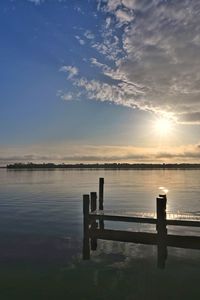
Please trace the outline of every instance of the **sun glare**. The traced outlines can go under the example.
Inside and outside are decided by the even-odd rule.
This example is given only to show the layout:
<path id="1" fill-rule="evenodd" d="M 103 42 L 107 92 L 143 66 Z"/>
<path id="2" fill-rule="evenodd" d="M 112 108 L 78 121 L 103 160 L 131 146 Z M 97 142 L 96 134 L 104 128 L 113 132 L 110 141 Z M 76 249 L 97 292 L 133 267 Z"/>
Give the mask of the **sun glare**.
<path id="1" fill-rule="evenodd" d="M 171 132 L 173 128 L 173 122 L 172 120 L 168 118 L 163 117 L 158 119 L 154 122 L 154 128 L 157 134 L 158 134 L 162 136 L 166 136 L 170 135 Z"/>

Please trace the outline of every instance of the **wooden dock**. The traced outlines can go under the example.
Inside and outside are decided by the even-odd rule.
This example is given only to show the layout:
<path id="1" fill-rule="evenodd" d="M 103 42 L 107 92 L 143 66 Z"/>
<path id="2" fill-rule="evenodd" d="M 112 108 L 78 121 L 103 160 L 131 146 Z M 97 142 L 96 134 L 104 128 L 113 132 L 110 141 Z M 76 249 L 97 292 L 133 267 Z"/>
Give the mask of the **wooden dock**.
<path id="1" fill-rule="evenodd" d="M 167 219 L 166 215 L 167 195 L 159 195 L 156 199 L 156 218 L 116 215 L 106 214 L 104 211 L 104 178 L 99 178 L 99 202 L 98 204 L 99 210 L 97 210 L 97 192 L 92 192 L 83 196 L 84 235 L 83 244 L 83 259 L 90 259 L 90 249 L 94 251 L 97 247 L 97 241 L 98 239 L 137 243 L 143 244 L 156 245 L 157 247 L 157 260 L 159 268 L 164 268 L 167 255 L 167 246 L 190 249 L 196 249 L 200 250 L 200 236 L 169 235 L 167 232 L 167 226 L 171 226 L 200 227 L 200 221 L 196 220 Z M 156 233 L 110 230 L 104 228 L 104 221 L 126 222 L 146 224 L 152 224 L 156 225 Z"/>

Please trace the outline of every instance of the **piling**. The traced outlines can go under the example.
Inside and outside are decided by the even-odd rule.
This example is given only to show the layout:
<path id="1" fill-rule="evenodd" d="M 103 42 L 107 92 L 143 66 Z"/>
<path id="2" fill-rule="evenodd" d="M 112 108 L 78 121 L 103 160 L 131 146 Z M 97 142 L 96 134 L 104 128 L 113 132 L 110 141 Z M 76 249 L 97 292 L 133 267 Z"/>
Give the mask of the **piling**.
<path id="1" fill-rule="evenodd" d="M 99 210 L 103 210 L 104 208 L 103 202 L 104 200 L 104 178 L 99 178 Z M 104 228 L 104 222 L 103 218 L 100 218 L 99 221 L 99 226 L 102 231 Z"/>
<path id="2" fill-rule="evenodd" d="M 156 199 L 157 209 L 157 223 L 156 227 L 157 231 L 157 246 L 158 266 L 159 268 L 163 268 L 165 267 L 165 263 L 167 256 L 167 230 L 166 223 L 167 225 L 166 218 L 166 207 L 167 199 L 166 195 L 158 195 L 160 196 Z"/>
<path id="3" fill-rule="evenodd" d="M 83 236 L 84 234 L 83 243 L 83 259 L 85 260 L 90 259 L 90 253 L 89 236 L 89 195 L 83 195 L 83 229 Z"/>
<path id="4" fill-rule="evenodd" d="M 99 178 L 99 210 L 103 210 L 104 191 L 104 178 Z"/>
<path id="5" fill-rule="evenodd" d="M 91 201 L 91 212 L 92 212 L 96 211 L 97 207 L 97 193 L 96 192 L 92 192 L 90 193 Z"/>
<path id="6" fill-rule="evenodd" d="M 95 212 L 97 208 L 97 194 L 96 192 L 92 192 L 90 193 L 91 203 L 91 212 Z M 91 238 L 91 250 L 93 250 L 93 251 L 97 249 L 97 239 L 95 238 Z M 97 224 L 96 220 L 92 220 L 91 223 L 91 231 L 94 231 L 98 226 L 98 222 Z"/>

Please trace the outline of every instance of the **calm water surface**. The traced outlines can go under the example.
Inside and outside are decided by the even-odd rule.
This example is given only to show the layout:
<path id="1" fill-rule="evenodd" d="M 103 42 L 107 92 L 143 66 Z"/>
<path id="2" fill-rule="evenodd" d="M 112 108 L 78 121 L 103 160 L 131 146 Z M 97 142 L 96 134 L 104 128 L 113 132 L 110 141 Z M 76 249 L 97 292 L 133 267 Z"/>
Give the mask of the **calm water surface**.
<path id="1" fill-rule="evenodd" d="M 22 171 L 0 169 L 0 260 L 1 264 L 0 275 L 0 299 L 99 299 L 170 299 L 200 299 L 199 280 L 200 276 L 200 251 L 196 250 L 173 248 L 168 247 L 168 257 L 165 270 L 157 269 L 156 258 L 156 247 L 154 246 L 106 241 L 98 241 L 98 250 L 91 253 L 91 259 L 87 261 L 82 261 L 82 194 L 98 190 L 98 177 L 105 177 L 105 209 L 110 212 L 127 213 L 153 213 L 155 209 L 155 198 L 160 192 L 159 187 L 164 187 L 169 190 L 167 212 L 188 214 L 194 218 L 200 218 L 200 170 L 143 170 L 139 171 L 135 170 L 48 170 Z M 121 229 L 153 231 L 154 227 L 122 224 L 115 225 L 108 222 L 106 226 L 110 228 L 116 227 Z M 200 235 L 199 229 L 188 228 L 170 228 L 170 232 L 191 235 Z"/>

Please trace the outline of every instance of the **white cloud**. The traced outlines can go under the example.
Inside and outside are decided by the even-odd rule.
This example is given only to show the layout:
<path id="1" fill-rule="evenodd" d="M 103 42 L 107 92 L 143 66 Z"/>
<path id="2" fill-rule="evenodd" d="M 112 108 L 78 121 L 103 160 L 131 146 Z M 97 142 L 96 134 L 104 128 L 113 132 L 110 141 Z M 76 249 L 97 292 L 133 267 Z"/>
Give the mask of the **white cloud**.
<path id="1" fill-rule="evenodd" d="M 134 0 L 122 0 L 123 5 L 129 9 L 134 9 L 136 6 L 136 1 Z"/>
<path id="2" fill-rule="evenodd" d="M 66 92 L 62 90 L 58 90 L 57 92 L 57 96 L 61 99 L 65 101 L 69 101 L 74 100 L 80 97 L 80 93 L 78 93 Z"/>
<path id="3" fill-rule="evenodd" d="M 70 91 L 69 93 L 65 93 L 60 96 L 61 99 L 65 101 L 69 101 L 73 99 L 73 95 Z"/>
<path id="4" fill-rule="evenodd" d="M 117 7 L 121 5 L 121 0 L 108 0 L 107 3 L 107 10 L 109 11 L 113 11 L 117 9 Z"/>
<path id="5" fill-rule="evenodd" d="M 110 26 L 111 24 L 111 19 L 112 18 L 108 17 L 106 19 L 105 26 L 107 30 Z"/>
<path id="6" fill-rule="evenodd" d="M 198 63 L 200 59 L 200 44 L 199 40 L 200 24 L 199 18 L 200 12 L 200 2 L 195 0 L 171 1 L 149 0 L 136 0 L 132 1 L 126 0 L 106 0 L 98 2 L 98 8 L 104 16 L 105 21 L 99 31 L 101 36 L 101 40 L 91 36 L 91 47 L 104 56 L 104 61 L 101 62 L 94 58 L 91 58 L 91 65 L 97 67 L 104 76 L 97 80 L 90 80 L 80 77 L 75 79 L 74 84 L 85 90 L 88 98 L 103 101 L 111 101 L 114 103 L 134 107 L 145 110 L 149 110 L 160 113 L 167 113 L 176 117 L 179 122 L 183 123 L 196 124 L 200 123 L 200 64 Z M 91 33 L 89 30 L 86 35 L 89 37 Z"/>
<path id="7" fill-rule="evenodd" d="M 85 31 L 84 35 L 87 39 L 91 40 L 95 38 L 95 36 L 90 30 L 86 30 L 86 33 Z"/>
<path id="8" fill-rule="evenodd" d="M 107 30 L 109 29 L 105 26 L 107 26 L 105 23 L 104 29 L 102 33 L 102 38 L 103 40 L 101 42 L 97 41 L 94 40 L 91 45 L 93 49 L 94 47 L 100 54 L 104 55 L 105 59 L 108 60 L 112 61 L 116 63 L 117 63 L 118 57 L 123 55 L 123 50 L 120 46 L 120 41 L 118 37 L 114 33 L 112 29 Z"/>
<path id="9" fill-rule="evenodd" d="M 62 66 L 60 69 L 61 72 L 67 72 L 68 74 L 68 79 L 72 79 L 74 76 L 78 75 L 78 68 L 74 66 Z"/>
<path id="10" fill-rule="evenodd" d="M 190 112 L 188 110 L 188 112 L 180 114 L 179 115 L 179 122 L 185 124 L 200 124 L 200 111 Z"/>
<path id="11" fill-rule="evenodd" d="M 85 42 L 80 36 L 76 35 L 75 38 L 77 39 L 80 44 L 80 45 L 84 45 L 85 43 Z"/>
<path id="12" fill-rule="evenodd" d="M 38 5 L 42 3 L 43 2 L 45 1 L 43 0 L 27 0 L 30 2 L 35 3 L 33 4 Z"/>
<path id="13" fill-rule="evenodd" d="M 42 4 L 43 2 L 47 1 L 51 2 L 51 0 L 28 0 L 26 1 L 31 2 L 35 4 L 36 5 Z M 57 1 L 59 3 L 65 2 L 67 0 L 54 0 Z"/>
<path id="14" fill-rule="evenodd" d="M 131 22 L 134 18 L 133 14 L 127 11 L 120 9 L 118 9 L 115 13 L 116 18 L 120 21 L 118 22 L 124 23 Z"/>

